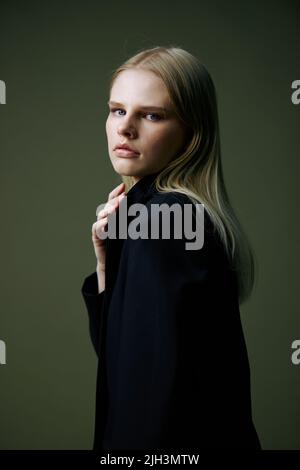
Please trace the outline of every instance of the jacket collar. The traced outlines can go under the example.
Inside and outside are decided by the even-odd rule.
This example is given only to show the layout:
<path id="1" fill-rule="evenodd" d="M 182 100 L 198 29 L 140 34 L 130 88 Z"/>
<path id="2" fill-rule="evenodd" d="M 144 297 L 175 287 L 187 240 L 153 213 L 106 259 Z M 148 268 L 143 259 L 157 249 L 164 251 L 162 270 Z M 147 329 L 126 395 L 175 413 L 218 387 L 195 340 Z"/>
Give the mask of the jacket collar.
<path id="1" fill-rule="evenodd" d="M 158 175 L 161 172 L 157 172 L 155 173 L 149 174 L 142 177 L 138 182 L 133 185 L 127 193 L 126 195 L 128 199 L 128 202 L 130 205 L 138 201 L 139 201 L 146 196 L 150 195 L 157 192 L 156 188 L 155 187 L 155 179 Z"/>
<path id="2" fill-rule="evenodd" d="M 105 239 L 106 253 L 106 294 L 109 298 L 112 294 L 113 287 L 116 281 L 121 254 L 123 243 L 124 245 L 124 240 L 118 237 L 115 240 L 108 237 Z M 126 195 L 127 199 L 127 209 L 133 204 L 138 202 L 141 203 L 146 203 L 147 199 L 150 198 L 153 193 L 157 192 L 155 188 L 155 177 L 160 173 L 159 172 L 151 174 L 145 176 L 132 186 Z M 116 218 L 117 234 L 119 229 L 119 218 L 118 215 Z M 127 216 L 127 222 L 129 221 L 132 216 Z M 118 213 L 119 208 L 117 208 L 116 213 Z"/>

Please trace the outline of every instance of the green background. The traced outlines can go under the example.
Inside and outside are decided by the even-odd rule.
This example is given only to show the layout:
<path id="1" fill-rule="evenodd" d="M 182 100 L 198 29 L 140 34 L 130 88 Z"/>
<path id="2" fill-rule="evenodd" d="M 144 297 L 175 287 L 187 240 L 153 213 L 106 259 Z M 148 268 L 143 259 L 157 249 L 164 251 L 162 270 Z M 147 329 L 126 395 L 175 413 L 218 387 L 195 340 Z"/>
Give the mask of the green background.
<path id="1" fill-rule="evenodd" d="M 235 208 L 252 242 L 259 264 L 256 287 L 250 300 L 240 307 L 251 366 L 253 418 L 264 449 L 300 449 L 300 367 L 291 363 L 291 342 L 300 338 L 299 294 L 299 223 L 298 219 L 299 129 L 300 105 L 293 105 L 291 83 L 300 78 L 299 3 L 295 1 L 267 2 L 182 1 L 178 2 L 98 1 L 0 1 L 0 79 L 6 82 L 8 103 L 0 106 L 0 133 L 1 293 L 0 338 L 7 343 L 7 364 L 0 366 L 0 449 L 91 449 L 93 436 L 97 359 L 89 339 L 87 314 L 80 290 L 84 278 L 95 270 L 96 261 L 91 240 L 91 231 L 97 205 L 106 201 L 109 191 L 121 181 L 110 164 L 105 133 L 109 77 L 115 68 L 141 48 L 159 45 L 175 45 L 186 49 L 200 58 L 211 73 L 217 88 L 225 180 Z M 226 352 L 221 350 L 219 368 L 226 367 Z"/>

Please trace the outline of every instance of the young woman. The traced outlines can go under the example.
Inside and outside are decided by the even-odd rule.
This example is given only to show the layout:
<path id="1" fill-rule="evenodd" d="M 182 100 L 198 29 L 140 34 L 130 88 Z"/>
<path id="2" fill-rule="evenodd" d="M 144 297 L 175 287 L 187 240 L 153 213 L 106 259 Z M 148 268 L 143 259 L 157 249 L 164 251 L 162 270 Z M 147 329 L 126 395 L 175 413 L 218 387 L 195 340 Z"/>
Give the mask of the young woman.
<path id="1" fill-rule="evenodd" d="M 111 80 L 108 116 L 106 126 L 109 156 L 115 171 L 124 181 L 112 191 L 92 228 L 92 239 L 97 260 L 97 269 L 83 281 L 82 292 L 89 316 L 90 335 L 99 360 L 98 364 L 94 450 L 133 449 L 151 450 L 165 449 L 238 448 L 261 449 L 252 418 L 249 362 L 240 317 L 239 304 L 249 297 L 254 283 L 254 257 L 246 236 L 235 214 L 226 191 L 222 172 L 217 104 L 214 84 L 204 65 L 190 53 L 178 47 L 155 47 L 137 53 L 116 70 Z M 145 220 L 151 222 L 150 208 L 154 205 L 179 205 L 183 212 L 187 204 L 192 206 L 194 223 L 196 204 L 204 204 L 204 243 L 200 249 L 186 249 L 187 236 L 176 237 L 171 227 L 171 238 L 104 236 L 111 220 L 109 214 L 119 216 L 126 200 L 127 206 L 127 229 L 134 218 L 130 211 L 137 202 L 148 210 Z M 121 220 L 116 216 L 118 229 Z"/>

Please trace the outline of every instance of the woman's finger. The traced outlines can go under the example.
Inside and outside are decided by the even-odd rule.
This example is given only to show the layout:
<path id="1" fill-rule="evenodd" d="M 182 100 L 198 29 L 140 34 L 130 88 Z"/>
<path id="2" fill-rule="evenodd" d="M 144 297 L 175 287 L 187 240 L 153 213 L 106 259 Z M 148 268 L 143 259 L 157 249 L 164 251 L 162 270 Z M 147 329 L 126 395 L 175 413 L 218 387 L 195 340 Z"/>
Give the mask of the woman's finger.
<path id="1" fill-rule="evenodd" d="M 124 191 L 125 187 L 125 183 L 123 182 L 115 188 L 109 193 L 108 200 L 110 200 L 114 198 L 118 195 L 123 191 Z"/>
<path id="2" fill-rule="evenodd" d="M 106 226 L 108 222 L 108 217 L 105 217 L 100 220 L 94 223 L 92 227 L 92 233 L 93 237 L 95 237 L 103 231 Z"/>
<path id="3" fill-rule="evenodd" d="M 123 193 L 113 198 L 108 201 L 103 209 L 99 211 L 97 216 L 98 220 L 104 216 L 115 211 L 126 194 L 125 195 L 125 190 Z"/>

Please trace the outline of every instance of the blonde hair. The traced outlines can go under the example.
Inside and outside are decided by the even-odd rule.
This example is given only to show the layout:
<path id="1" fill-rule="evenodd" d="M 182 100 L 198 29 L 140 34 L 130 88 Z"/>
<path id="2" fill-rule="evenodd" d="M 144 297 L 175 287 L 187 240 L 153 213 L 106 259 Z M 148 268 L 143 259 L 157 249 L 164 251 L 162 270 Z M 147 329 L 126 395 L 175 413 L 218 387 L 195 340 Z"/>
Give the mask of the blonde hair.
<path id="1" fill-rule="evenodd" d="M 251 294 L 255 279 L 254 274 L 256 261 L 254 252 L 244 231 L 232 207 L 225 185 L 221 160 L 220 135 L 216 93 L 213 81 L 205 66 L 194 56 L 182 48 L 174 46 L 166 47 L 157 46 L 149 49 L 143 49 L 127 60 L 113 72 L 110 84 L 110 91 L 116 78 L 122 71 L 134 68 L 139 68 L 153 72 L 162 80 L 167 88 L 175 111 L 179 119 L 189 130 L 189 135 L 187 146 L 161 170 L 155 180 L 155 186 L 158 192 L 177 192 L 185 194 L 195 203 L 203 203 L 206 210 L 224 246 L 230 262 L 230 268 L 236 272 L 239 298 L 239 303 L 244 302 Z M 127 191 L 134 185 L 133 178 L 129 176 L 121 176 Z"/>

